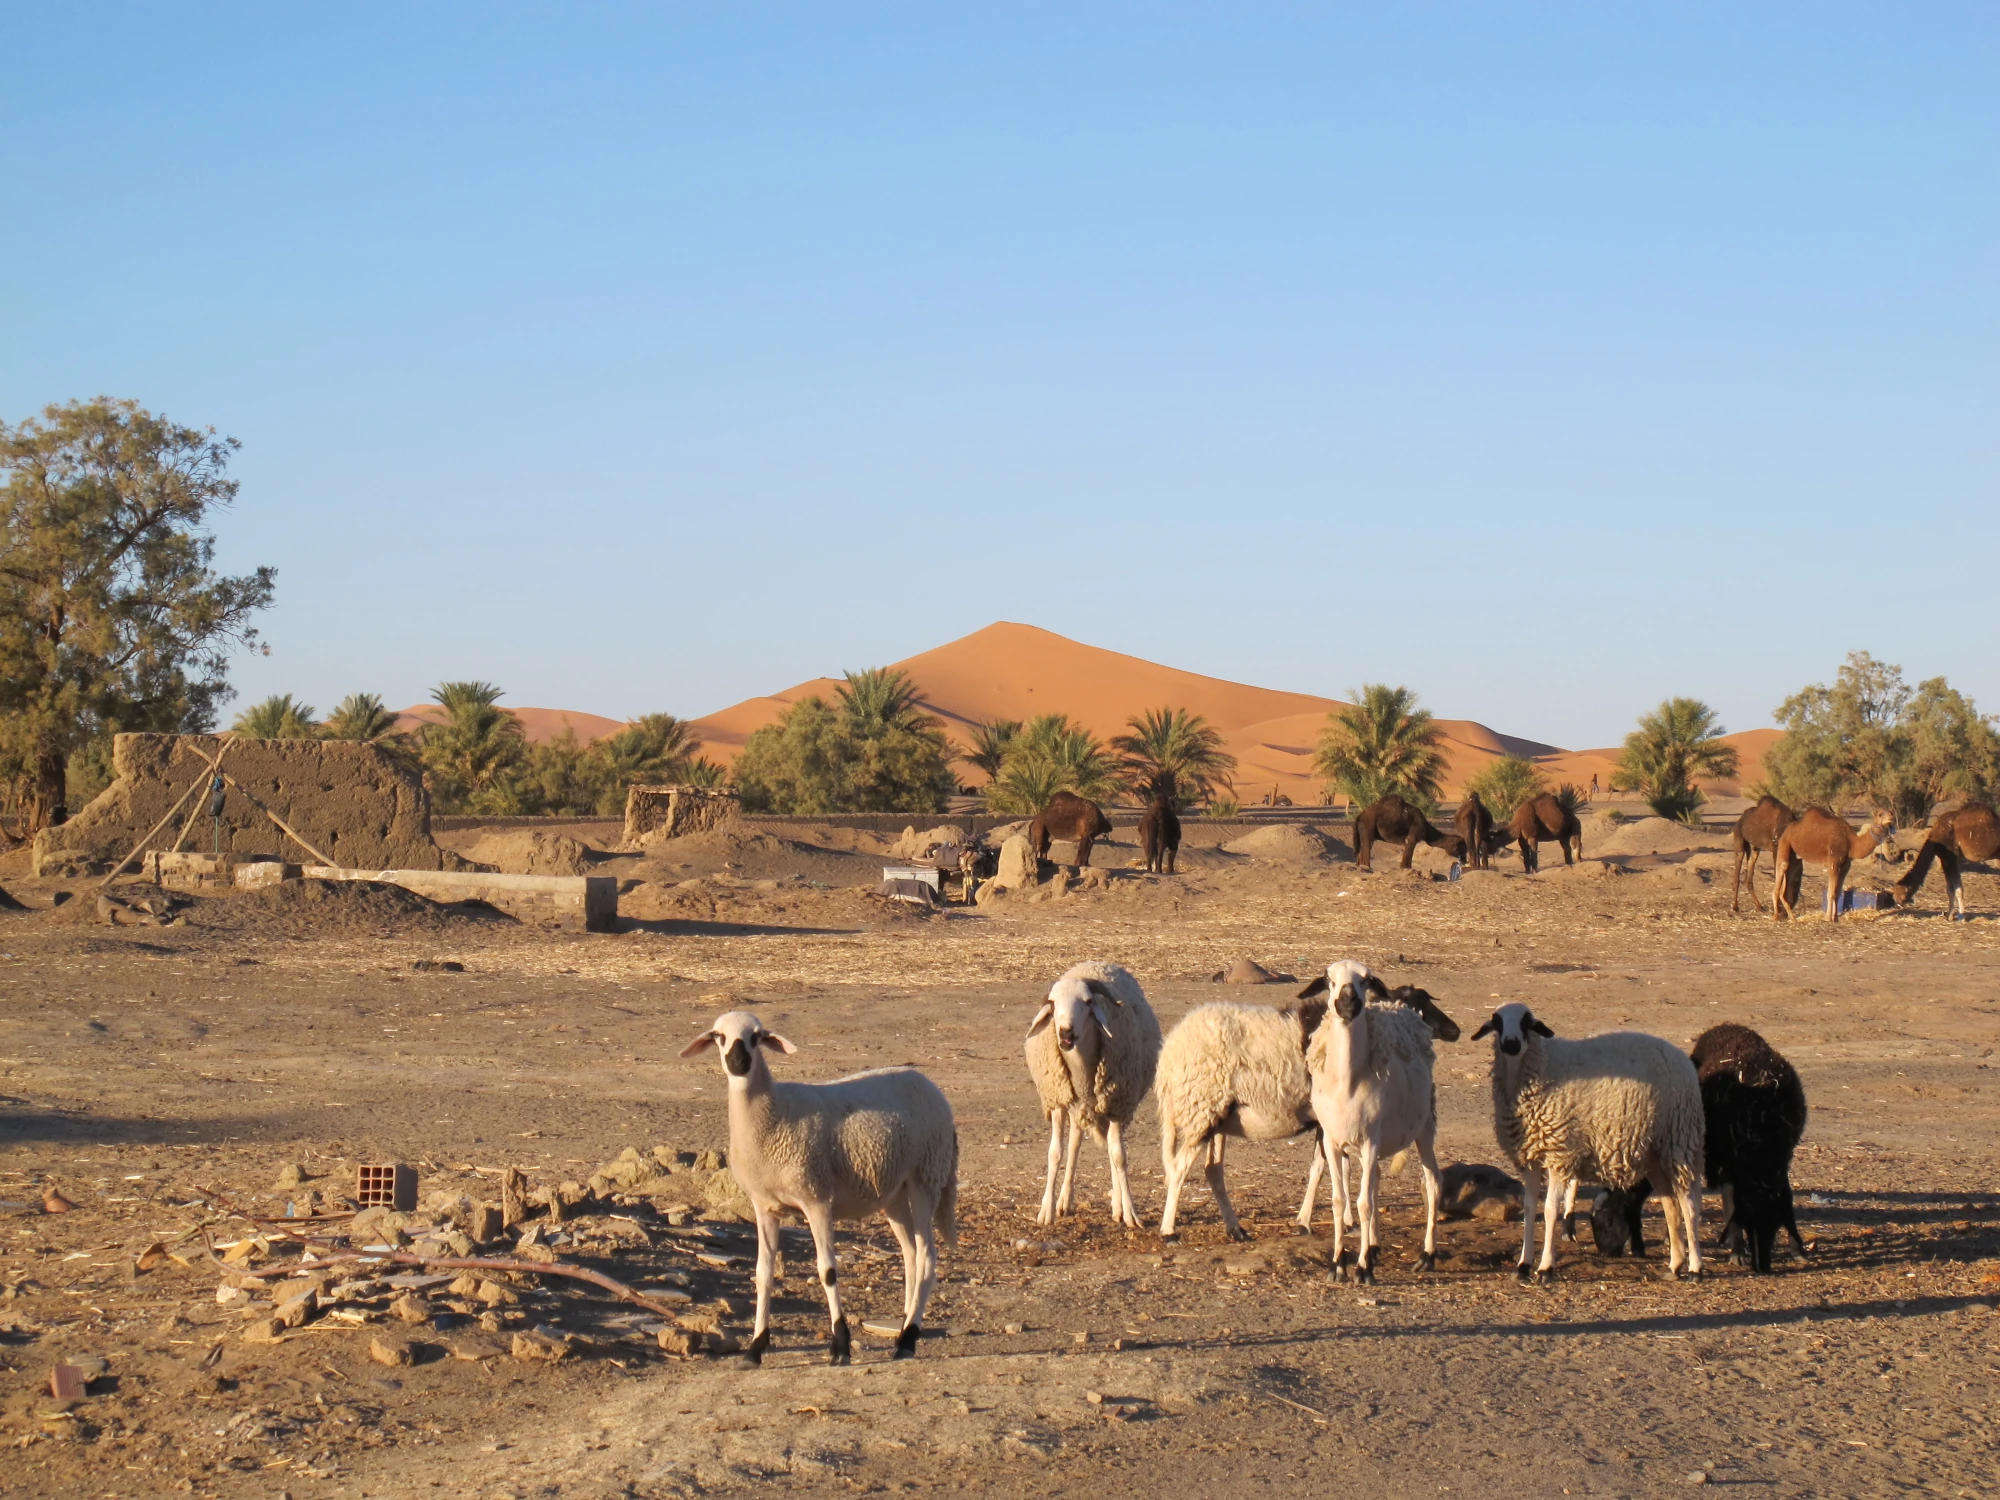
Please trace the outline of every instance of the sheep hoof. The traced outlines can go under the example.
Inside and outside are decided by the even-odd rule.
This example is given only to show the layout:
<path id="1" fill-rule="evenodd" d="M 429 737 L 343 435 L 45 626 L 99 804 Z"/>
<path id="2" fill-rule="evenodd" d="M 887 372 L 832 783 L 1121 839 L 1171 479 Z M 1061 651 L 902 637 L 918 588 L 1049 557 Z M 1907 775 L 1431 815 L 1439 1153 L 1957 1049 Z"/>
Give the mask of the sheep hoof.
<path id="1" fill-rule="evenodd" d="M 1354 1274 L 1354 1281 L 1360 1285 L 1374 1285 L 1376 1280 L 1372 1265 L 1361 1264 L 1356 1266 Z"/>
<path id="2" fill-rule="evenodd" d="M 1673 1272 L 1674 1279 L 1682 1281 L 1700 1281 L 1703 1273 L 1698 1269 L 1689 1270 L 1684 1268 L 1675 1268 Z"/>
<path id="3" fill-rule="evenodd" d="M 1537 1284 L 1545 1285 L 1554 1283 L 1557 1279 L 1557 1268 L 1552 1265 L 1548 1267 L 1537 1269 L 1534 1274 L 1534 1279 Z"/>
<path id="4" fill-rule="evenodd" d="M 1427 1251 L 1420 1253 L 1416 1263 L 1416 1269 L 1420 1272 L 1428 1272 L 1436 1270 L 1436 1258 L 1434 1252 Z"/>
<path id="5" fill-rule="evenodd" d="M 851 1330 L 844 1316 L 834 1326 L 829 1346 L 828 1363 L 835 1365 L 848 1365 L 851 1361 Z"/>
<path id="6" fill-rule="evenodd" d="M 1530 1265 L 1524 1261 L 1517 1263 L 1516 1270 L 1517 1279 L 1525 1284 L 1531 1279 L 1532 1271 Z"/>
<path id="7" fill-rule="evenodd" d="M 912 1358 L 916 1353 L 920 1329 L 918 1325 L 913 1323 L 903 1328 L 898 1335 L 893 1358 L 898 1360 Z"/>
<path id="8" fill-rule="evenodd" d="M 749 1366 L 760 1366 L 763 1356 L 769 1345 L 769 1331 L 767 1329 L 756 1334 L 749 1344 L 742 1352 L 742 1359 Z"/>
<path id="9" fill-rule="evenodd" d="M 1252 1237 L 1239 1226 L 1232 1226 L 1226 1230 L 1228 1240 L 1236 1242 L 1246 1242 Z"/>

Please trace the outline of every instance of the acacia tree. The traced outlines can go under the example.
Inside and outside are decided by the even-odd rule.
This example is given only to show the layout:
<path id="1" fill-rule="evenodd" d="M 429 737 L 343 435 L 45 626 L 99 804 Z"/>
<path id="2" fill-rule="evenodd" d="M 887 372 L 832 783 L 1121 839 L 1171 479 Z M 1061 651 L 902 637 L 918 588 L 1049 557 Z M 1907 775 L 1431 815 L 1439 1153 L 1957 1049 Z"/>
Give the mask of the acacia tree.
<path id="1" fill-rule="evenodd" d="M 1315 757 L 1315 772 L 1359 806 L 1366 806 L 1393 792 L 1427 809 L 1436 804 L 1447 762 L 1439 747 L 1443 733 L 1410 688 L 1366 683 L 1350 705 L 1331 711 Z"/>
<path id="2" fill-rule="evenodd" d="M 47 407 L 40 416 L 0 431 L 0 681 L 0 773 L 12 784 L 28 833 L 65 820 L 67 763 L 92 741 L 121 730 L 191 731 L 208 729 L 230 690 L 225 676 L 229 654 L 257 642 L 250 620 L 273 597 L 275 572 L 266 566 L 236 577 L 216 573 L 210 515 L 232 504 L 239 486 L 226 473 L 237 440 L 172 422 L 129 401 L 104 398 Z"/>

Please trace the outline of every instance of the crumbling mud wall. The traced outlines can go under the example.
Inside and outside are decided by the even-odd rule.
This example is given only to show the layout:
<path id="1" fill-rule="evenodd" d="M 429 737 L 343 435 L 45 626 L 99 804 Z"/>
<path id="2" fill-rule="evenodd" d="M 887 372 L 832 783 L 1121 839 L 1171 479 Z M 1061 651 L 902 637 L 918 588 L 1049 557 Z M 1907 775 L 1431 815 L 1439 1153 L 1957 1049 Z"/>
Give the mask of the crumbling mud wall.
<path id="1" fill-rule="evenodd" d="M 74 876 L 103 872 L 127 854 L 199 776 L 204 788 L 152 840 L 148 848 L 171 849 L 191 808 L 199 809 L 183 849 L 212 854 L 216 848 L 216 821 L 210 817 L 205 761 L 227 744 L 220 767 L 337 866 L 429 870 L 463 869 L 466 862 L 435 844 L 430 833 L 430 800 L 417 773 L 398 765 L 380 746 L 356 741 L 262 740 L 156 734 L 121 734 L 115 740 L 113 784 L 65 824 L 42 831 L 35 840 L 34 867 L 37 875 Z M 235 787 L 226 787 L 221 826 L 221 853 L 318 863 Z"/>
<path id="2" fill-rule="evenodd" d="M 673 785 L 633 785 L 629 790 L 621 847 L 632 849 L 653 838 L 674 838 L 708 831 L 740 817 L 740 796 L 732 791 Z"/>

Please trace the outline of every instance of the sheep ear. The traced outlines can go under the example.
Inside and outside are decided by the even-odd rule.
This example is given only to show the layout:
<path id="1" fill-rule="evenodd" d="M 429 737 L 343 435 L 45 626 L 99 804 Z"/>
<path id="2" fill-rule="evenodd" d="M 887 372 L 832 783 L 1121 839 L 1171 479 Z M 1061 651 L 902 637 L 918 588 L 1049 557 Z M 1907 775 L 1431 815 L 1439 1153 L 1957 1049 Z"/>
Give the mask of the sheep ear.
<path id="1" fill-rule="evenodd" d="M 1369 993 L 1380 999 L 1387 999 L 1391 993 L 1385 982 L 1371 971 L 1364 971 L 1365 986 Z"/>
<path id="2" fill-rule="evenodd" d="M 1545 1038 L 1553 1038 L 1555 1034 L 1552 1029 L 1537 1018 L 1530 1017 L 1527 1022 L 1528 1029 Z"/>
<path id="3" fill-rule="evenodd" d="M 1473 1034 L 1472 1040 L 1477 1040 L 1495 1032 L 1497 1028 L 1497 1013 L 1481 1025 Z"/>
<path id="4" fill-rule="evenodd" d="M 708 1048 L 719 1040 L 719 1034 L 711 1031 L 700 1036 L 685 1047 L 679 1055 L 684 1058 L 694 1057 L 704 1050 Z"/>
<path id="5" fill-rule="evenodd" d="M 1122 999 L 1103 981 L 1091 979 L 1084 981 L 1087 988 L 1095 999 L 1115 1007 L 1122 1006 Z"/>
<path id="6" fill-rule="evenodd" d="M 1109 1021 L 1109 1009 L 1105 1002 L 1105 996 L 1094 995 L 1090 1006 L 1093 1017 L 1105 1037 L 1110 1038 L 1113 1034 Z"/>
<path id="7" fill-rule="evenodd" d="M 1033 1036 L 1044 1030 L 1053 1017 L 1054 1011 L 1053 1003 L 1045 1001 L 1033 1018 L 1027 1032 L 1027 1036 Z"/>
<path id="8" fill-rule="evenodd" d="M 795 1054 L 799 1049 L 788 1040 L 777 1034 L 766 1031 L 759 1034 L 758 1044 L 786 1055 Z"/>
<path id="9" fill-rule="evenodd" d="M 1322 973 L 1316 977 L 1301 990 L 1297 994 L 1296 998 L 1300 1000 L 1307 1000 L 1325 994 L 1330 986 L 1326 975 Z"/>

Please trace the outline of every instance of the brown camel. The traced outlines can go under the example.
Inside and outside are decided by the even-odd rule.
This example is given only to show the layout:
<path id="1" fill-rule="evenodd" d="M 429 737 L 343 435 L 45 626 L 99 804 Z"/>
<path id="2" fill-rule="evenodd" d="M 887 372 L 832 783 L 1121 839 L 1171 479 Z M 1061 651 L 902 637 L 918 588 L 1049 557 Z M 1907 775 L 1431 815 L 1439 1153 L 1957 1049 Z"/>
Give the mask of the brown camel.
<path id="1" fill-rule="evenodd" d="M 1111 832 L 1111 824 L 1098 804 L 1068 791 L 1060 791 L 1053 796 L 1031 824 L 1030 837 L 1039 859 L 1048 859 L 1051 844 L 1058 839 L 1073 841 L 1077 844 L 1077 866 L 1088 867 L 1094 840 Z"/>
<path id="2" fill-rule="evenodd" d="M 1576 815 L 1551 794 L 1543 793 L 1522 803 L 1508 825 L 1508 833 L 1518 844 L 1525 874 L 1536 874 L 1539 868 L 1539 843 L 1558 842 L 1562 848 L 1566 866 L 1573 865 L 1582 853 L 1581 827 Z"/>
<path id="3" fill-rule="evenodd" d="M 1733 833 L 1736 871 L 1732 889 L 1732 914 L 1739 910 L 1740 890 L 1746 876 L 1755 908 L 1760 914 L 1764 908 L 1754 889 L 1755 871 L 1760 854 L 1769 851 L 1774 860 L 1778 839 L 1784 828 L 1795 820 L 1796 814 L 1774 797 L 1766 795 L 1739 817 Z M 1790 899 L 1796 901 L 1797 891 L 1789 892 Z"/>
<path id="4" fill-rule="evenodd" d="M 1955 920 L 1966 918 L 1962 881 L 1963 865 L 1967 861 L 1982 862 L 2000 855 L 2000 815 L 1990 806 L 1972 803 L 1938 817 L 1929 831 L 1913 866 L 1893 887 L 1898 905 L 1909 905 L 1920 888 L 1934 859 L 1943 865 L 1948 894 L 1948 912 Z"/>
<path id="5" fill-rule="evenodd" d="M 1176 873 L 1177 852 L 1181 839 L 1181 825 L 1173 805 L 1175 798 L 1172 789 L 1164 788 L 1158 791 L 1141 820 L 1140 835 L 1147 871 L 1154 873 Z"/>
<path id="6" fill-rule="evenodd" d="M 1401 869 L 1411 868 L 1415 848 L 1419 842 L 1443 849 L 1455 859 L 1465 858 L 1465 842 L 1456 834 L 1443 832 L 1432 825 L 1418 807 L 1392 792 L 1361 811 L 1354 820 L 1356 863 L 1363 872 L 1372 872 L 1371 848 L 1377 840 L 1403 844 Z"/>
<path id="7" fill-rule="evenodd" d="M 1494 819 L 1476 791 L 1468 790 L 1454 815 L 1454 826 L 1467 851 L 1464 857 L 1474 869 L 1490 868 Z"/>
<path id="8" fill-rule="evenodd" d="M 1772 915 L 1776 921 L 1793 915 L 1804 863 L 1823 864 L 1828 870 L 1824 907 L 1828 920 L 1837 922 L 1841 895 L 1853 860 L 1866 857 L 1882 847 L 1895 853 L 1893 815 L 1878 809 L 1865 829 L 1857 832 L 1844 820 L 1825 807 L 1809 807 L 1780 832 L 1775 854 Z"/>

